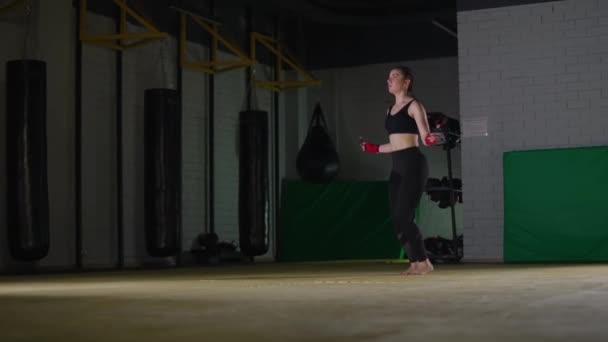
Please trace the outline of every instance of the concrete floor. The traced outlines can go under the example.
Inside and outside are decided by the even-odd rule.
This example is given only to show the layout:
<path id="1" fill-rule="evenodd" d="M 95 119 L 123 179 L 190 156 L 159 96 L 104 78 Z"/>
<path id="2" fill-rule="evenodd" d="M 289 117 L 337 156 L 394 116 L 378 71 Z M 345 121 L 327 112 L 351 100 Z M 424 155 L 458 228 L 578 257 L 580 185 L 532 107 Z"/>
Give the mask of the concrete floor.
<path id="1" fill-rule="evenodd" d="M 405 265 L 381 261 L 342 263 L 266 264 L 143 271 L 34 276 L 0 276 L 0 341 L 352 341 L 491 341 L 608 341 L 608 265 L 439 265 L 433 274 L 422 276 L 400 276 L 399 272 Z"/>

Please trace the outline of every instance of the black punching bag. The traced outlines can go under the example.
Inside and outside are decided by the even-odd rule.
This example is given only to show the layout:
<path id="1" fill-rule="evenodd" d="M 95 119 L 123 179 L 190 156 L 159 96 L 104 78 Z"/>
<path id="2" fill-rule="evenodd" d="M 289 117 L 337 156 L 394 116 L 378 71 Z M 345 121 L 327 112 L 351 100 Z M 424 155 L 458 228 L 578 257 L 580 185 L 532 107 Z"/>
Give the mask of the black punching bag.
<path id="1" fill-rule="evenodd" d="M 49 253 L 49 202 L 48 197 L 46 135 L 46 62 L 36 60 L 16 60 L 6 63 L 6 102 L 7 106 L 6 133 L 7 159 L 6 163 L 7 181 L 7 228 L 9 248 L 12 256 L 17 260 L 26 261 L 40 260 Z"/>
<path id="2" fill-rule="evenodd" d="M 239 124 L 239 239 L 241 252 L 247 256 L 264 255 L 268 250 L 269 191 L 268 160 L 268 113 L 264 111 L 251 110 L 240 112 Z"/>
<path id="3" fill-rule="evenodd" d="M 327 131 L 327 126 L 321 110 L 320 104 L 316 103 L 313 115 L 309 124 L 307 135 L 303 144 L 298 153 L 296 163 L 296 167 L 299 174 L 303 180 L 317 183 L 321 183 L 331 181 L 337 174 L 339 170 L 339 157 Z"/>
<path id="4" fill-rule="evenodd" d="M 144 99 L 144 130 L 145 142 L 144 146 L 145 220 L 144 218 L 147 251 L 151 257 L 168 257 L 177 253 L 179 246 L 179 236 L 181 220 L 181 113 L 178 92 L 172 89 L 146 89 Z"/>

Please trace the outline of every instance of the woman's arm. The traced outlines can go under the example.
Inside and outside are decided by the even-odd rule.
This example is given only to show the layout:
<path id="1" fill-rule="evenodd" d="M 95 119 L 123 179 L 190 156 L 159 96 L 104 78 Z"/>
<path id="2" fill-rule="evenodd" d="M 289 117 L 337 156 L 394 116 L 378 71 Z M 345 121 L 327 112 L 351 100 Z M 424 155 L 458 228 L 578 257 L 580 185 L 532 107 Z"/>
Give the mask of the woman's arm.
<path id="1" fill-rule="evenodd" d="M 379 146 L 379 153 L 389 153 L 393 152 L 393 147 L 390 143 L 386 143 Z"/>
<path id="2" fill-rule="evenodd" d="M 415 100 L 410 106 L 408 112 L 412 115 L 416 122 L 421 139 L 424 145 L 427 145 L 426 141 L 427 137 L 430 133 L 430 130 L 426 111 L 423 105 L 419 101 Z"/>
<path id="3" fill-rule="evenodd" d="M 422 141 L 425 146 L 429 146 L 438 144 L 442 143 L 441 137 L 435 134 L 430 132 L 430 127 L 428 121 L 427 114 L 426 110 L 422 104 L 416 100 L 410 105 L 409 109 L 409 113 L 412 115 L 416 122 L 420 136 Z"/>

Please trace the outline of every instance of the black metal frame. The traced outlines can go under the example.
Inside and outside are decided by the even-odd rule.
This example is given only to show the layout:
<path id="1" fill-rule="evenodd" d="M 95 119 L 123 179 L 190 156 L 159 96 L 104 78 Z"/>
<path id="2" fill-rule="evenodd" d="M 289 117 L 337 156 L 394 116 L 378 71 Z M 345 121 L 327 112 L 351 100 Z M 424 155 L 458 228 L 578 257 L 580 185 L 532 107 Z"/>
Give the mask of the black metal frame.
<path id="1" fill-rule="evenodd" d="M 123 116 L 123 54 L 121 50 L 116 50 L 116 59 L 116 177 L 117 181 L 116 206 L 116 212 L 117 248 L 118 258 L 116 267 L 120 269 L 124 268 L 124 202 L 123 195 L 124 191 L 123 186 L 123 124 L 122 120 Z M 120 31 L 120 11 L 117 7 L 116 16 L 116 28 Z"/>
<path id="2" fill-rule="evenodd" d="M 456 224 L 455 213 L 455 192 L 452 187 L 453 181 L 452 162 L 451 153 L 451 148 L 446 148 L 447 153 L 448 173 L 448 184 L 450 184 L 449 194 L 450 196 L 450 202 L 452 230 L 452 239 L 455 241 L 457 238 Z"/>
<path id="3" fill-rule="evenodd" d="M 207 88 L 208 106 L 207 111 L 208 115 L 207 126 L 206 163 L 205 169 L 206 173 L 205 177 L 206 181 L 206 194 L 205 198 L 206 204 L 206 217 L 207 233 L 215 233 L 214 210 L 214 206 L 213 202 L 214 194 L 214 148 L 214 120 L 215 112 L 214 108 L 215 104 L 215 78 L 213 74 L 207 74 Z M 215 15 L 214 0 L 209 0 L 209 11 L 212 16 Z M 212 52 L 212 38 L 209 38 L 208 45 L 208 52 L 210 56 Z"/>
<path id="4" fill-rule="evenodd" d="M 82 43 L 79 36 L 80 24 L 80 16 L 76 14 L 75 37 L 76 41 L 75 58 L 75 104 L 75 128 L 74 135 L 75 141 L 75 173 L 75 263 L 78 270 L 82 269 L 82 200 L 81 196 L 82 186 L 82 162 L 81 158 L 82 148 Z M 80 1 L 73 1 L 78 14 L 80 10 Z"/>
<path id="5" fill-rule="evenodd" d="M 182 194 L 183 190 L 183 113 L 183 72 L 179 62 L 181 59 L 181 49 L 177 48 L 176 59 L 176 88 L 179 98 L 179 106 L 180 130 L 179 137 L 180 135 L 179 164 L 179 173 L 180 177 L 179 184 L 179 193 Z M 175 261 L 176 261 L 176 267 L 180 267 L 182 262 L 183 230 L 183 209 L 182 196 L 180 196 L 178 200 L 179 201 L 180 215 L 179 226 L 177 227 L 178 231 L 178 238 L 177 245 L 178 249 Z M 179 33 L 180 23 L 178 19 L 176 25 Z"/>
<path id="6" fill-rule="evenodd" d="M 274 239 L 273 243 L 274 247 L 274 258 L 277 258 L 278 231 L 280 226 L 279 224 L 280 216 L 280 185 L 281 187 L 280 178 L 280 170 L 279 165 L 280 151 L 279 146 L 280 138 L 279 131 L 280 127 L 279 122 L 279 96 L 278 92 L 273 92 L 272 98 L 272 107 L 274 130 L 274 150 L 273 159 L 274 163 L 273 167 L 274 175 L 274 211 L 275 209 L 274 218 Z M 279 42 L 280 24 L 280 18 L 276 16 L 274 24 L 274 38 Z M 275 61 L 273 69 L 274 73 L 273 77 L 278 80 L 279 71 L 277 69 L 276 59 L 279 58 L 275 56 Z"/>

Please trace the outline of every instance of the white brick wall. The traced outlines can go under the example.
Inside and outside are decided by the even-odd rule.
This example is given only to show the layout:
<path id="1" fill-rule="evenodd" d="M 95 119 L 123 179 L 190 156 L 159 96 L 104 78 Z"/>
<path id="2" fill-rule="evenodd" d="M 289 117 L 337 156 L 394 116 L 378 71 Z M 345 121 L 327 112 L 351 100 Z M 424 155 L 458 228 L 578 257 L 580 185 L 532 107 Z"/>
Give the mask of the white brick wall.
<path id="1" fill-rule="evenodd" d="M 502 153 L 506 151 L 573 146 L 601 145 L 608 143 L 608 3 L 597 0 L 570 0 L 530 5 L 462 12 L 458 12 L 460 99 L 460 112 L 463 119 L 487 117 L 489 135 L 485 137 L 469 137 L 464 139 L 462 158 L 464 191 L 465 195 L 464 212 L 465 260 L 503 260 L 503 194 Z"/>
<path id="2" fill-rule="evenodd" d="M 73 132 L 74 122 L 74 113 L 73 96 L 74 92 L 73 45 L 69 38 L 74 35 L 72 21 L 71 1 L 63 0 L 53 3 L 46 1 L 38 1 L 40 10 L 39 21 L 39 36 L 41 56 L 47 63 L 47 145 L 50 222 L 52 231 L 49 255 L 41 262 L 41 266 L 58 266 L 68 264 L 74 261 L 74 240 L 73 235 L 75 203 L 73 199 L 74 189 L 74 168 L 73 164 L 74 156 L 74 135 L 65 132 Z"/>
<path id="3" fill-rule="evenodd" d="M 117 213 L 116 190 L 117 183 L 116 168 L 116 80 L 115 72 L 116 62 L 115 51 L 89 44 L 83 44 L 82 53 L 82 166 L 82 212 L 83 264 L 87 267 L 112 267 L 116 264 L 118 255 L 116 217 Z M 113 32 L 115 28 L 114 20 L 99 15 L 88 14 L 89 27 L 101 33 Z"/>
<path id="4" fill-rule="evenodd" d="M 185 252 L 191 248 L 193 240 L 201 233 L 207 231 L 205 221 L 206 213 L 205 190 L 205 167 L 207 139 L 205 127 L 207 111 L 207 78 L 206 74 L 188 69 L 182 69 L 182 171 L 183 175 L 182 186 L 182 248 Z M 189 43 L 187 50 L 188 61 L 194 58 L 198 59 L 205 59 L 207 49 L 197 44 Z"/>
<path id="5" fill-rule="evenodd" d="M 214 139 L 214 206 L 215 214 L 214 218 L 215 230 L 221 240 L 238 242 L 238 188 L 239 168 L 237 151 L 238 145 L 238 123 L 239 113 L 243 108 L 245 89 L 245 77 L 242 69 L 236 69 L 215 75 Z M 220 54 L 221 58 L 226 58 L 226 54 Z"/>

